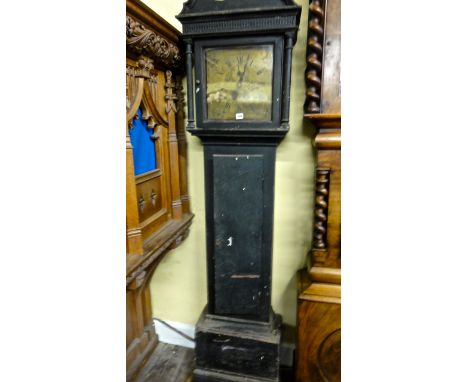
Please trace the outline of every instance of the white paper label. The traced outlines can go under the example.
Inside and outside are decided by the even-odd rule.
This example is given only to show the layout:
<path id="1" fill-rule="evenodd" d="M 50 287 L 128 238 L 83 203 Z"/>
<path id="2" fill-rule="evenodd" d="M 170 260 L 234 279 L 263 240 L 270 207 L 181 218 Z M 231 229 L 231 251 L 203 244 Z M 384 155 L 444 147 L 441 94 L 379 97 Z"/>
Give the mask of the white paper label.
<path id="1" fill-rule="evenodd" d="M 244 119 L 244 114 L 242 113 L 236 113 L 235 118 L 236 116 L 236 120 L 240 120 Z"/>

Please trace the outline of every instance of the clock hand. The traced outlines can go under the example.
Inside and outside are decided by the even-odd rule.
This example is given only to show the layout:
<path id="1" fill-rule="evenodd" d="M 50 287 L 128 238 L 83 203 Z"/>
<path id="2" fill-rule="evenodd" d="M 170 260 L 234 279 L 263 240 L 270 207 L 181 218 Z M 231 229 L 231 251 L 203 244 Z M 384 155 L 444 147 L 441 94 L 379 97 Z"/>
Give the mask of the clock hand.
<path id="1" fill-rule="evenodd" d="M 237 71 L 238 80 L 237 83 L 240 84 L 243 80 L 243 72 L 241 72 L 240 67 L 241 60 L 240 57 L 237 57 L 238 64 L 237 67 L 238 68 Z"/>
<path id="2" fill-rule="evenodd" d="M 243 82 L 244 80 L 244 78 L 248 68 L 249 67 L 252 65 L 254 59 L 250 58 L 250 53 L 247 57 L 246 62 L 245 62 L 241 78 L 240 77 L 240 82 Z"/>
<path id="3" fill-rule="evenodd" d="M 241 71 L 240 65 L 244 63 L 243 57 L 237 57 L 238 65 L 238 69 L 237 73 L 239 80 L 238 79 L 238 84 L 241 84 L 244 80 L 245 74 L 250 63 L 250 66 L 253 62 L 253 59 L 250 58 L 250 54 L 249 54 L 243 66 L 243 71 Z"/>
<path id="4" fill-rule="evenodd" d="M 247 69 L 247 67 L 249 63 L 250 55 L 248 55 L 244 66 L 244 72 L 243 70 L 244 75 Z"/>

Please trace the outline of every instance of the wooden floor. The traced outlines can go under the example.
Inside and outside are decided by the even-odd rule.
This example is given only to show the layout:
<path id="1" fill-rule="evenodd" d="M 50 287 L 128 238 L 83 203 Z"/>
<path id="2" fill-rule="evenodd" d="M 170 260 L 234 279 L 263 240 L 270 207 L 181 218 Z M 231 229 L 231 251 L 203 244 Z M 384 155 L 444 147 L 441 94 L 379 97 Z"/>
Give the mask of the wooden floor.
<path id="1" fill-rule="evenodd" d="M 192 373 L 195 365 L 194 358 L 194 350 L 188 348 L 160 342 L 154 352 L 148 360 L 135 382 L 190 382 Z"/>
<path id="2" fill-rule="evenodd" d="M 175 345 L 160 342 L 135 381 L 133 382 L 191 382 L 193 371 L 195 367 L 194 349 L 187 348 Z M 293 368 L 281 366 L 281 382 L 290 382 L 294 381 L 293 372 Z"/>

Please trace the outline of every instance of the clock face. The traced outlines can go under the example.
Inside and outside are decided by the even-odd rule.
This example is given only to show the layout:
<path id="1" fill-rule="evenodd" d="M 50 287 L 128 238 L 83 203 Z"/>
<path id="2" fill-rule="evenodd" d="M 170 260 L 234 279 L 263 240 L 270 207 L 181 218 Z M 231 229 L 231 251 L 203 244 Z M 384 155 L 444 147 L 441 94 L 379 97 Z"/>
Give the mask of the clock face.
<path id="1" fill-rule="evenodd" d="M 273 44 L 268 45 L 244 46 L 224 48 L 205 48 L 206 78 L 206 103 L 208 120 L 234 121 L 232 120 L 272 121 Z"/>

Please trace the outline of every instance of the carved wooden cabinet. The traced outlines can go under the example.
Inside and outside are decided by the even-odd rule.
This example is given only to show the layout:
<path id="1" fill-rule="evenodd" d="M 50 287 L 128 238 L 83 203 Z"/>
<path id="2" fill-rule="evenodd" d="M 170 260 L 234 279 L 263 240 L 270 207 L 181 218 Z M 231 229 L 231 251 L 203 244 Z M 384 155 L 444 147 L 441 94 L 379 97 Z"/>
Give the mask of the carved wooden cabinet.
<path id="1" fill-rule="evenodd" d="M 298 297 L 296 375 L 296 382 L 305 382 L 340 381 L 341 375 L 341 192 L 341 107 L 340 84 L 340 15 L 341 7 L 340 0 L 311 0 L 309 4 L 307 51 L 305 119 L 311 122 L 318 131 L 314 141 L 317 154 L 317 166 L 315 180 L 314 228 L 312 249 L 308 255 L 308 266 L 298 273 Z"/>
<path id="2" fill-rule="evenodd" d="M 193 216 L 190 210 L 187 181 L 186 141 L 184 127 L 183 98 L 181 81 L 184 67 L 180 44 L 180 33 L 141 2 L 136 0 L 127 0 L 126 33 L 127 58 L 126 63 L 126 88 L 127 102 L 126 125 L 126 242 L 127 246 L 126 267 L 127 325 L 127 381 L 132 381 L 158 343 L 153 324 L 149 283 L 158 263 L 167 252 L 178 245 L 186 235 Z"/>

